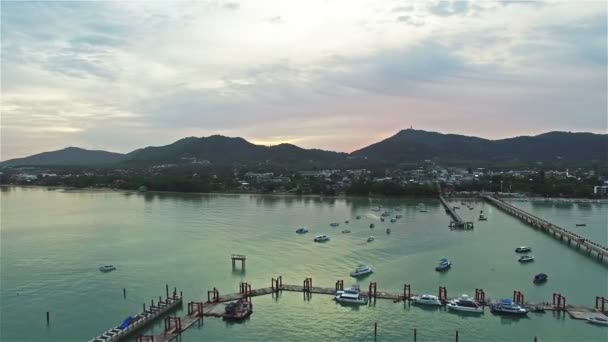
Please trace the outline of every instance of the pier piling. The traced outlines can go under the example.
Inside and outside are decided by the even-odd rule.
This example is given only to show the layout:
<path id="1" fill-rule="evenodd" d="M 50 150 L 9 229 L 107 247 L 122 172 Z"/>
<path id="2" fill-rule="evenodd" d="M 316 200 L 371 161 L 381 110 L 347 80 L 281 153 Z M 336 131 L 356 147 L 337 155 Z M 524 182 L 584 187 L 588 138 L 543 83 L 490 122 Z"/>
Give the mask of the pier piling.
<path id="1" fill-rule="evenodd" d="M 377 327 L 378 323 L 376 321 L 374 324 L 374 338 L 377 338 Z"/>
<path id="2" fill-rule="evenodd" d="M 414 328 L 414 342 L 418 341 L 417 340 L 417 330 L 418 329 Z"/>
<path id="3" fill-rule="evenodd" d="M 455 341 L 458 342 L 459 340 L 459 334 L 458 330 L 456 330 L 455 337 Z"/>
<path id="4" fill-rule="evenodd" d="M 48 326 L 50 323 L 50 313 L 48 310 L 46 313 L 46 322 Z"/>
<path id="5" fill-rule="evenodd" d="M 123 298 L 127 299 L 126 298 L 126 288 L 123 288 Z"/>

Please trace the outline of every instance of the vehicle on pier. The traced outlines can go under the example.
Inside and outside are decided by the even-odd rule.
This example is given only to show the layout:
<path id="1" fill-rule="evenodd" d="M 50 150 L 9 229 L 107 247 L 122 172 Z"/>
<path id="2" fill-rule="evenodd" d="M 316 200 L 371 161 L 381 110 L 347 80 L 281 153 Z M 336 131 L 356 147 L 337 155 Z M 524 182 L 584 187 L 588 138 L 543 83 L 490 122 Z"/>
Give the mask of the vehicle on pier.
<path id="1" fill-rule="evenodd" d="M 604 316 L 595 316 L 587 318 L 587 320 L 589 323 L 601 325 L 608 325 L 608 317 Z"/>
<path id="2" fill-rule="evenodd" d="M 300 234 L 304 234 L 309 232 L 309 230 L 308 229 L 304 227 L 301 227 L 296 230 L 296 233 Z"/>
<path id="3" fill-rule="evenodd" d="M 540 284 L 545 282 L 549 279 L 548 278 L 547 274 L 541 273 L 538 274 L 534 276 L 533 282 L 536 284 Z"/>
<path id="4" fill-rule="evenodd" d="M 367 265 L 359 264 L 356 269 L 352 272 L 350 274 L 351 277 L 359 277 L 367 275 L 373 273 L 373 269 Z"/>
<path id="5" fill-rule="evenodd" d="M 529 310 L 520 306 L 520 305 L 516 304 L 510 299 L 501 299 L 500 303 L 493 304 L 490 308 L 492 313 L 501 314 L 520 316 L 524 316 L 528 314 Z"/>
<path id="6" fill-rule="evenodd" d="M 227 304 L 225 308 L 225 312 L 223 316 L 223 320 L 241 320 L 249 316 L 252 312 L 252 308 L 253 306 L 251 302 L 247 300 L 242 298 L 236 302 Z"/>
<path id="7" fill-rule="evenodd" d="M 521 263 L 533 262 L 535 257 L 527 255 L 523 255 L 517 260 Z"/>
<path id="8" fill-rule="evenodd" d="M 107 273 L 105 272 L 110 272 L 116 270 L 116 267 L 112 265 L 104 265 L 106 266 L 102 266 L 98 269 L 102 272 Z"/>
<path id="9" fill-rule="evenodd" d="M 531 252 L 531 248 L 526 246 L 520 246 L 515 249 L 515 252 L 520 253 L 526 253 Z"/>
<path id="10" fill-rule="evenodd" d="M 479 313 L 483 313 L 483 308 L 480 306 L 467 295 L 463 293 L 459 298 L 449 301 L 447 305 L 448 309 L 453 310 L 466 312 Z"/>
<path id="11" fill-rule="evenodd" d="M 427 294 L 424 294 L 419 296 L 414 296 L 410 299 L 412 299 L 414 303 L 418 304 L 427 305 L 432 305 L 439 306 L 443 304 L 441 301 L 437 296 Z"/>
<path id="12" fill-rule="evenodd" d="M 439 262 L 440 263 L 436 266 L 435 270 L 439 272 L 445 271 L 451 268 L 451 264 L 452 264 L 450 260 L 446 258 L 442 258 Z"/>
<path id="13" fill-rule="evenodd" d="M 314 238 L 313 241 L 316 242 L 325 242 L 330 240 L 330 237 L 326 235 L 322 234 L 324 235 L 319 235 Z"/>
<path id="14" fill-rule="evenodd" d="M 340 303 L 347 304 L 351 304 L 364 305 L 368 303 L 368 297 L 360 293 L 360 289 L 358 285 L 354 285 L 344 290 L 340 290 L 336 292 L 335 300 Z"/>

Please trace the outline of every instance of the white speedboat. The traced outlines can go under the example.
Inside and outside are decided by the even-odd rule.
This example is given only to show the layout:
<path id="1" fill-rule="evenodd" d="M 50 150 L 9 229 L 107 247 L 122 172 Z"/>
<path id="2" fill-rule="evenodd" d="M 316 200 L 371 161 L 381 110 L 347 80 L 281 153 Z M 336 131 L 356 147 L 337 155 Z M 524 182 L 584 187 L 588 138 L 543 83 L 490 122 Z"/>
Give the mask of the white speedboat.
<path id="1" fill-rule="evenodd" d="M 351 277 L 358 277 L 363 276 L 368 274 L 373 273 L 373 272 L 372 268 L 366 265 L 361 264 L 352 272 L 350 274 Z"/>
<path id="2" fill-rule="evenodd" d="M 467 295 L 463 294 L 457 299 L 449 301 L 447 305 L 448 309 L 452 310 L 468 312 L 479 313 L 483 313 L 483 308 L 480 306 Z"/>
<path id="3" fill-rule="evenodd" d="M 325 242 L 330 240 L 330 237 L 326 235 L 322 234 L 324 235 L 319 235 L 314 238 L 313 241 L 316 242 Z"/>
<path id="4" fill-rule="evenodd" d="M 515 252 L 520 253 L 527 253 L 531 251 L 531 248 L 526 246 L 520 246 L 515 249 Z"/>
<path id="5" fill-rule="evenodd" d="M 527 255 L 523 255 L 517 260 L 521 263 L 531 262 L 534 261 L 534 257 L 532 256 Z"/>
<path id="6" fill-rule="evenodd" d="M 309 232 L 309 230 L 304 227 L 301 227 L 297 229 L 296 232 L 296 233 L 300 234 L 304 234 Z"/>
<path id="7" fill-rule="evenodd" d="M 368 237 L 367 241 L 370 242 L 374 241 L 375 239 L 375 237 L 373 236 L 369 236 L 371 237 Z"/>
<path id="8" fill-rule="evenodd" d="M 102 266 L 98 269 L 102 272 L 109 272 L 117 269 L 116 268 L 116 267 L 112 265 L 105 265 L 103 266 Z"/>
<path id="9" fill-rule="evenodd" d="M 608 317 L 604 316 L 595 316 L 587 318 L 587 320 L 589 323 L 602 325 L 608 325 Z"/>
<path id="10" fill-rule="evenodd" d="M 436 306 L 442 305 L 442 303 L 437 296 L 426 294 L 422 294 L 424 295 L 417 296 L 413 296 L 412 298 L 413 302 L 417 304 L 430 305 L 438 305 Z"/>
<path id="11" fill-rule="evenodd" d="M 340 303 L 349 304 L 355 304 L 364 305 L 368 303 L 368 297 L 364 295 L 361 295 L 359 287 L 360 286 L 354 285 L 353 286 L 342 291 L 337 291 L 336 293 L 335 300 Z"/>
<path id="12" fill-rule="evenodd" d="M 491 313 L 502 314 L 521 316 L 524 316 L 528 314 L 529 310 L 515 303 L 510 299 L 503 299 L 498 303 L 491 305 Z"/>

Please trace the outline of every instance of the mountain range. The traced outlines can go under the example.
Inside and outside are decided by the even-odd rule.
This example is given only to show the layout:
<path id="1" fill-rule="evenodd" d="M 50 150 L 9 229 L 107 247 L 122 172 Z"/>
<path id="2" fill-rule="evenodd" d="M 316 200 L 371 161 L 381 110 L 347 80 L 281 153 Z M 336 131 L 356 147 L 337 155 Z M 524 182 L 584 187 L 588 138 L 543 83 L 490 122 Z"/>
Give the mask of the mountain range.
<path id="1" fill-rule="evenodd" d="M 551 132 L 533 136 L 525 136 L 496 140 L 453 134 L 445 134 L 420 130 L 406 129 L 384 140 L 353 152 L 351 154 L 315 149 L 305 149 L 289 144 L 283 144 L 272 146 L 256 145 L 242 138 L 234 138 L 217 135 L 206 137 L 188 137 L 168 145 L 156 147 L 147 147 L 124 154 L 102 151 L 95 151 L 72 147 L 56 151 L 46 152 L 22 158 L 13 159 L 0 163 L 1 166 L 104 165 L 112 164 L 137 165 L 152 165 L 206 160 L 212 163 L 228 163 L 271 162 L 282 163 L 317 162 L 322 164 L 337 163 L 353 160 L 372 162 L 414 162 L 428 159 L 447 163 L 467 161 L 496 162 L 536 162 L 562 161 L 575 162 L 598 161 L 606 162 L 608 158 L 608 134 L 557 132 Z"/>

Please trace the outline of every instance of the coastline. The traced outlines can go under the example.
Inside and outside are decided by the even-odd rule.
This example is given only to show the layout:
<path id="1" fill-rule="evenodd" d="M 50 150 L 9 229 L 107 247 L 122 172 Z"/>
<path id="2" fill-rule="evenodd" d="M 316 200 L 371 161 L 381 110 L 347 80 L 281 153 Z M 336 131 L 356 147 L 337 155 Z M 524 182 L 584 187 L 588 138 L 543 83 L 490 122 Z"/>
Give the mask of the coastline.
<path id="1" fill-rule="evenodd" d="M 238 192 L 190 192 L 168 191 L 161 191 L 151 190 L 145 191 L 118 189 L 104 187 L 96 188 L 81 188 L 60 186 L 26 185 L 0 184 L 0 188 L 5 187 L 12 187 L 35 188 L 45 189 L 50 191 L 59 190 L 70 193 L 108 193 L 143 194 L 147 193 L 156 194 L 184 194 L 207 195 L 234 195 L 236 196 L 245 195 L 267 197 L 282 197 L 336 199 L 357 198 L 377 199 L 398 198 L 436 198 L 433 196 L 384 196 L 380 195 L 374 196 L 341 195 L 329 196 L 314 194 L 306 194 L 300 195 L 284 193 L 272 193 L 264 194 L 260 193 Z M 506 200 L 521 201 L 538 201 L 551 202 L 574 203 L 591 203 L 608 204 L 608 199 L 572 198 L 547 197 L 531 196 L 519 196 L 517 197 L 507 197 Z M 455 200 L 464 199 L 477 198 L 468 196 L 459 196 L 450 196 L 450 198 Z"/>

